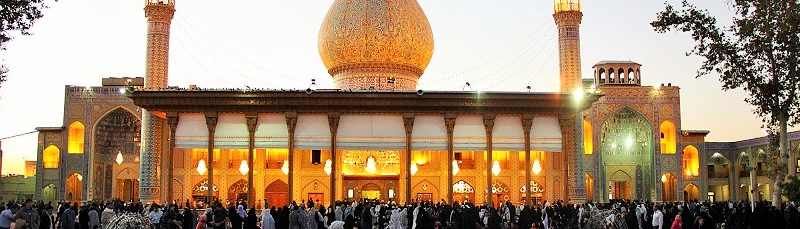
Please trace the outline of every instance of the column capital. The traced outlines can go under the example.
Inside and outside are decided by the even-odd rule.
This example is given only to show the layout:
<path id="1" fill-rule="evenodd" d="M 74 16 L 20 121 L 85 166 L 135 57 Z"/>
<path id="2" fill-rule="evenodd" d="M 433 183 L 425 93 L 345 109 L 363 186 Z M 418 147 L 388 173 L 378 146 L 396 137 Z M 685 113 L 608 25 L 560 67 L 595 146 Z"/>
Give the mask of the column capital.
<path id="1" fill-rule="evenodd" d="M 328 115 L 328 121 L 330 133 L 333 135 L 335 135 L 338 131 L 339 122 L 341 114 L 338 112 L 329 112 Z"/>
<path id="2" fill-rule="evenodd" d="M 483 117 L 483 121 L 485 129 L 487 136 L 488 136 L 492 135 L 493 131 L 493 127 L 495 122 L 496 116 L 496 114 L 484 114 Z"/>
<path id="3" fill-rule="evenodd" d="M 523 114 L 521 120 L 524 133 L 526 136 L 530 135 L 530 134 L 532 127 L 532 123 L 534 116 L 535 115 Z"/>
<path id="4" fill-rule="evenodd" d="M 288 133 L 289 133 L 291 137 L 295 131 L 298 116 L 297 112 L 284 112 L 287 124 Z"/>
<path id="5" fill-rule="evenodd" d="M 255 132 L 257 127 L 258 122 L 258 118 L 257 114 L 253 115 L 248 113 L 249 114 L 245 114 L 246 122 L 248 131 L 251 135 L 256 133 Z"/>
<path id="6" fill-rule="evenodd" d="M 444 117 L 445 121 L 446 129 L 448 135 L 452 135 L 454 130 L 455 122 L 456 124 L 457 114 L 453 113 L 446 113 Z"/>
<path id="7" fill-rule="evenodd" d="M 407 136 L 411 136 L 413 129 L 414 122 L 416 114 L 414 113 L 404 113 L 403 116 L 404 125 Z"/>
<path id="8" fill-rule="evenodd" d="M 166 112 L 167 122 L 168 125 L 170 129 L 173 133 L 176 131 L 177 126 L 179 122 L 179 116 L 178 112 Z"/>

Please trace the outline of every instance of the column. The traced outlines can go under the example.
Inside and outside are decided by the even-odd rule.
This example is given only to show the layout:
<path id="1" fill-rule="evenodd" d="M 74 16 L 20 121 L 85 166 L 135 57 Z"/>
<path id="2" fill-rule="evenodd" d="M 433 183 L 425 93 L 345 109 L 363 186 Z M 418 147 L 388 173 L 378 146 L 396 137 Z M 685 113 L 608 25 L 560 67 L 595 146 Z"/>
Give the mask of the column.
<path id="1" fill-rule="evenodd" d="M 214 184 L 213 180 L 214 162 L 214 139 L 217 122 L 217 112 L 206 112 L 205 114 L 208 131 L 208 160 L 207 164 L 208 168 L 207 173 L 208 171 L 208 202 L 212 203 L 214 199 L 213 190 Z"/>
<path id="2" fill-rule="evenodd" d="M 335 203 L 337 197 L 336 192 L 336 180 L 337 174 L 336 170 L 338 162 L 337 154 L 336 139 L 340 117 L 340 114 L 337 112 L 328 113 L 329 126 L 331 134 L 331 163 L 330 186 L 330 201 L 329 206 L 333 206 Z"/>
<path id="3" fill-rule="evenodd" d="M 447 189 L 447 199 L 448 203 L 453 203 L 453 177 L 454 145 L 453 138 L 455 122 L 456 122 L 457 115 L 452 113 L 447 113 L 449 114 L 445 114 L 445 120 L 447 135 L 447 143 L 448 159 L 447 163 L 448 167 L 447 180 L 447 184 L 445 188 Z"/>
<path id="4" fill-rule="evenodd" d="M 405 182 L 405 191 L 406 189 L 405 198 L 406 204 L 410 204 L 412 200 L 411 196 L 412 188 L 411 184 L 412 184 L 411 164 L 412 162 L 412 150 L 411 141 L 413 128 L 415 117 L 415 113 L 407 113 L 403 115 L 404 126 L 405 128 L 405 149 L 406 153 L 405 162 L 405 175 L 406 173 Z"/>
<path id="5" fill-rule="evenodd" d="M 493 195 L 492 190 L 492 171 L 491 171 L 493 163 L 492 136 L 494 123 L 496 115 L 492 114 L 484 114 L 483 119 L 486 135 L 486 154 L 487 152 L 486 167 L 487 180 L 486 189 L 488 194 L 486 200 L 487 205 L 493 203 L 492 199 Z M 476 193 L 480 193 L 479 190 L 476 190 Z"/>
<path id="6" fill-rule="evenodd" d="M 254 162 L 255 134 L 257 126 L 258 118 L 258 113 L 246 113 L 246 122 L 249 135 L 248 146 L 248 163 L 249 169 L 248 174 L 248 201 L 252 205 L 256 203 L 255 195 L 254 180 L 254 174 L 255 166 Z"/>
<path id="7" fill-rule="evenodd" d="M 523 184 L 526 189 L 525 198 L 526 196 L 526 205 L 532 206 L 531 195 L 532 191 L 530 187 L 531 179 L 531 160 L 530 156 L 531 152 L 530 141 L 530 137 L 533 117 L 529 115 L 522 115 L 522 124 L 524 135 L 524 140 L 525 160 L 526 165 L 525 170 L 525 183 Z"/>
<path id="8" fill-rule="evenodd" d="M 167 190 L 166 197 L 167 203 L 168 203 L 176 198 L 173 196 L 173 192 L 174 168 L 174 156 L 176 132 L 177 127 L 179 120 L 178 112 L 167 112 L 167 121 L 169 129 L 169 138 L 168 136 L 169 146 L 167 164 L 168 171 L 167 172 Z"/>
<path id="9" fill-rule="evenodd" d="M 566 176 L 567 197 L 570 203 L 584 203 L 586 199 L 586 188 L 583 158 L 583 123 L 581 111 L 577 111 L 574 113 L 563 116 L 560 122 L 563 135 L 564 145 L 565 162 Z M 572 166 L 566 166 L 567 165 L 574 165 Z"/>
<path id="10" fill-rule="evenodd" d="M 162 143 L 163 131 L 164 120 L 144 109 L 142 119 L 140 157 L 140 175 L 139 198 L 143 203 L 156 202 L 160 199 L 161 189 L 160 174 Z"/>
<path id="11" fill-rule="evenodd" d="M 297 112 L 286 112 L 285 117 L 287 122 L 288 136 L 288 159 L 289 170 L 287 182 L 288 188 L 287 203 L 292 203 L 293 199 L 293 194 L 294 194 L 293 190 L 294 162 L 294 145 L 295 129 L 297 121 Z"/>

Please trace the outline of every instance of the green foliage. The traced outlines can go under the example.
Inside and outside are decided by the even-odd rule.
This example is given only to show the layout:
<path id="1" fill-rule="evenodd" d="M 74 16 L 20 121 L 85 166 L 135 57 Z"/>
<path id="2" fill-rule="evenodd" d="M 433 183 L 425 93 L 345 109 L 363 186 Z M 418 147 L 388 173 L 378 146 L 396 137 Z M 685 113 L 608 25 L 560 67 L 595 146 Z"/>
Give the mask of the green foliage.
<path id="1" fill-rule="evenodd" d="M 777 124 L 781 115 L 787 116 L 790 125 L 800 123 L 800 116 L 796 115 L 800 110 L 798 99 L 800 92 L 800 31 L 800 0 L 781 1 L 761 0 L 732 0 L 732 4 L 737 14 L 730 28 L 720 28 L 717 24 L 717 19 L 709 15 L 709 11 L 698 9 L 684 0 L 679 10 L 668 4 L 663 12 L 657 13 L 657 20 L 650 23 L 658 33 L 663 33 L 673 30 L 689 32 L 697 44 L 687 55 L 696 55 L 706 58 L 697 73 L 697 77 L 714 73 L 719 74 L 724 90 L 742 88 L 750 95 L 744 100 L 755 107 L 754 113 L 760 116 L 767 122 Z"/>
<path id="2" fill-rule="evenodd" d="M 768 172 L 777 185 L 773 191 L 773 206 L 780 206 L 781 185 L 787 173 L 788 156 L 786 133 L 787 127 L 800 123 L 800 47 L 800 0 L 733 0 L 729 2 L 736 11 L 732 26 L 721 29 L 717 24 L 717 19 L 711 16 L 707 10 L 701 10 L 684 0 L 679 10 L 667 3 L 665 10 L 657 14 L 657 20 L 650 23 L 659 34 L 674 30 L 690 33 L 696 44 L 686 55 L 697 55 L 705 59 L 697 73 L 697 77 L 714 73 L 719 74 L 724 90 L 741 88 L 749 95 L 743 100 L 755 107 L 754 112 L 771 126 L 780 130 L 779 143 L 771 146 L 767 154 Z"/>
<path id="3" fill-rule="evenodd" d="M 780 154 L 780 139 L 777 134 L 771 133 L 768 137 L 769 141 L 768 148 L 764 155 L 759 156 L 765 158 L 757 158 L 763 160 L 766 165 L 766 171 L 767 177 L 774 181 L 782 171 L 783 172 L 787 171 L 788 165 L 784 163 L 781 163 Z"/>
<path id="4" fill-rule="evenodd" d="M 43 16 L 42 9 L 46 8 L 45 3 L 46 0 L 0 0 L 0 50 L 5 50 L 7 42 L 11 41 L 13 37 L 11 33 L 13 31 L 17 31 L 23 35 L 29 35 L 31 34 L 29 30 L 36 20 L 41 18 Z M 8 69 L 0 62 L 0 86 L 6 80 Z"/>
<path id="5" fill-rule="evenodd" d="M 784 182 L 782 188 L 782 195 L 786 197 L 789 201 L 800 202 L 800 177 L 793 175 L 788 177 L 788 182 Z"/>

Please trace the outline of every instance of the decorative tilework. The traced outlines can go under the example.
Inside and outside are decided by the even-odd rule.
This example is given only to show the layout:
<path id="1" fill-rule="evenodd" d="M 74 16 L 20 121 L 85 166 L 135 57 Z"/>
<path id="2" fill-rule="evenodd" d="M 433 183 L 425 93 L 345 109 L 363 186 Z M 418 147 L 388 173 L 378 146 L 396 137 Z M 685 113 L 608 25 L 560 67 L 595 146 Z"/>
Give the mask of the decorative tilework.
<path id="1" fill-rule="evenodd" d="M 559 35 L 559 48 L 560 70 L 560 88 L 561 92 L 572 92 L 577 88 L 582 85 L 581 80 L 581 70 L 580 49 L 579 28 L 582 18 L 582 13 L 578 11 L 562 11 L 554 14 L 553 16 L 558 27 Z"/>
<path id="2" fill-rule="evenodd" d="M 364 89 L 385 90 L 389 89 L 414 90 L 418 79 L 430 61 L 433 51 L 433 37 L 430 25 L 422 9 L 415 0 L 380 1 L 367 0 L 336 0 L 332 5 L 321 26 L 318 47 L 323 62 L 333 77 L 337 87 L 344 89 Z M 394 83 L 387 83 L 390 78 L 394 78 Z"/>

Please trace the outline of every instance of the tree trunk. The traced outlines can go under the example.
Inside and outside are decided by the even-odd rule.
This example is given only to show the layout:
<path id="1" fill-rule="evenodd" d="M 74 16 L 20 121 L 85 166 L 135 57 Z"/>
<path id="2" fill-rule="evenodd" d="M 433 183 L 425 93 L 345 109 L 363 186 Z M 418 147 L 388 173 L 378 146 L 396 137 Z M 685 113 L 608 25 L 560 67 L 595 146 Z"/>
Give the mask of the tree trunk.
<path id="1" fill-rule="evenodd" d="M 789 150 L 787 136 L 787 130 L 788 116 L 783 113 L 778 115 L 779 127 L 780 129 L 779 134 L 780 156 L 779 169 L 777 169 L 775 180 L 772 189 L 772 205 L 780 209 L 782 201 L 782 186 L 788 172 L 789 155 L 788 152 Z M 784 169 L 783 166 L 788 166 Z"/>

